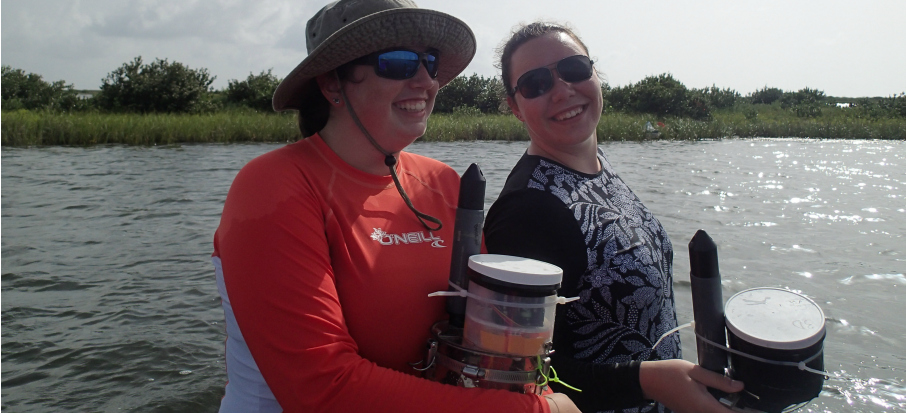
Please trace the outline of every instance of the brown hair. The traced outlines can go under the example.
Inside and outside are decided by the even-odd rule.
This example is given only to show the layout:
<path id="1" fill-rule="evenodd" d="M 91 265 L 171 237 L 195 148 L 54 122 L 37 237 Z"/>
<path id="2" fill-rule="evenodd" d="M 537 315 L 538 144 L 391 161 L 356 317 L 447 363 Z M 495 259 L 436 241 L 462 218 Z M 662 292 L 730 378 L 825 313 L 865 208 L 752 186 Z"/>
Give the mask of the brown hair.
<path id="1" fill-rule="evenodd" d="M 501 70 L 501 79 L 507 94 L 511 92 L 513 88 L 510 71 L 511 67 L 512 54 L 522 45 L 530 40 L 552 33 L 563 33 L 574 39 L 585 51 L 588 55 L 588 48 L 571 27 L 566 24 L 539 21 L 528 24 L 523 23 L 513 28 L 511 36 L 507 41 L 497 48 L 497 53 L 499 57 L 499 61 L 496 66 Z"/>
<path id="2" fill-rule="evenodd" d="M 320 131 L 326 124 L 329 118 L 330 110 L 331 105 L 321 92 L 316 80 L 312 79 L 309 84 L 309 92 L 301 94 L 302 98 L 308 100 L 307 104 L 301 105 L 297 115 L 297 120 L 299 128 L 303 138 L 311 136 Z M 340 66 L 334 70 L 341 82 L 356 82 L 351 79 L 354 65 L 350 62 Z"/>

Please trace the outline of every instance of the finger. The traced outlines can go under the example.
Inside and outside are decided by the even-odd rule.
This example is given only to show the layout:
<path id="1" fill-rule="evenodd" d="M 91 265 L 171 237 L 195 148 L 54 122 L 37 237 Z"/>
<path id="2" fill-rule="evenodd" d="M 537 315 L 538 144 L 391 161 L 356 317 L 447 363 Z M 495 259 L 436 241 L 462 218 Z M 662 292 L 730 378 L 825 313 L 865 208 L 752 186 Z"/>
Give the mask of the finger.
<path id="1" fill-rule="evenodd" d="M 734 411 L 725 405 L 719 402 L 716 398 L 712 397 L 708 397 L 702 401 L 702 405 L 699 406 L 701 412 L 706 413 L 730 413 Z M 709 393 L 708 396 L 712 396 Z"/>
<path id="2" fill-rule="evenodd" d="M 707 370 L 697 365 L 689 372 L 690 377 L 706 386 L 731 393 L 737 392 L 742 390 L 744 386 L 742 382 L 735 380 L 723 375 Z"/>

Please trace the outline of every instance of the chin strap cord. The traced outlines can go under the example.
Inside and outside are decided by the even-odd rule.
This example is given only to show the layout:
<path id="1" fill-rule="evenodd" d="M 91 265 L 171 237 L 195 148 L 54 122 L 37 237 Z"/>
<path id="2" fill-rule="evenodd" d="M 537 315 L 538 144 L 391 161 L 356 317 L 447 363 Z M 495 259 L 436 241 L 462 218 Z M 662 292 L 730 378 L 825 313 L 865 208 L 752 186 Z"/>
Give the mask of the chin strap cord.
<path id="1" fill-rule="evenodd" d="M 436 231 L 442 229 L 442 223 L 439 219 L 419 211 L 415 208 L 401 184 L 397 175 L 396 170 L 397 159 L 390 153 L 383 149 L 369 133 L 359 119 L 353 109 L 345 93 L 345 89 L 340 89 L 341 93 L 346 106 L 351 117 L 358 127 L 366 137 L 378 151 L 385 155 L 384 163 L 389 167 L 390 174 L 398 191 L 409 208 L 416 216 L 423 226 L 430 231 Z M 430 226 L 426 221 L 436 224 L 436 227 Z"/>

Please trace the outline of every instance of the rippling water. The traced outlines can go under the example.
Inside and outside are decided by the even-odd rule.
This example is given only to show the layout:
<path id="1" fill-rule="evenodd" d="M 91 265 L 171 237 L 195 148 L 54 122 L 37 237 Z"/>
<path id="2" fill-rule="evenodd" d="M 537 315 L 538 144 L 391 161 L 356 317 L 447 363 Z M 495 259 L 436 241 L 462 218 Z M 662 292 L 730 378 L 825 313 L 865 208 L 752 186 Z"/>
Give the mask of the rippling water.
<path id="1" fill-rule="evenodd" d="M 239 168 L 252 158 L 281 145 L 200 145 L 144 148 L 124 147 L 2 149 L 2 409 L 7 412 L 92 411 L 216 412 L 224 382 L 222 313 L 209 260 L 212 238 L 229 184 Z M 819 412 L 906 411 L 906 328 L 901 318 L 906 312 L 906 301 L 900 297 L 906 286 L 906 143 L 889 141 L 827 141 L 774 139 L 732 140 L 697 142 L 606 143 L 603 147 L 615 168 L 665 226 L 676 248 L 675 273 L 679 322 L 692 320 L 686 244 L 697 229 L 704 229 L 718 242 L 725 298 L 744 289 L 763 286 L 787 288 L 812 296 L 828 316 L 825 363 L 830 376 L 821 395 L 802 411 Z M 416 143 L 411 150 L 445 161 L 462 173 L 470 162 L 479 162 L 489 181 L 488 205 L 498 193 L 510 168 L 525 149 L 525 143 L 480 142 L 476 143 Z M 694 338 L 688 330 L 681 332 L 686 358 L 695 360 Z"/>

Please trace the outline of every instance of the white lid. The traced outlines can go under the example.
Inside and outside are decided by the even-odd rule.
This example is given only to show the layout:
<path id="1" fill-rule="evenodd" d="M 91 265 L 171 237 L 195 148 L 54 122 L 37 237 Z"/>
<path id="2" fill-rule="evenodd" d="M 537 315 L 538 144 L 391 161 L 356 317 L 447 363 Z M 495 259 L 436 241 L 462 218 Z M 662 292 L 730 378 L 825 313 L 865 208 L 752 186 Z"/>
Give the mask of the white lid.
<path id="1" fill-rule="evenodd" d="M 752 344 L 767 348 L 785 350 L 804 349 L 820 341 L 825 334 L 825 317 L 823 312 L 815 302 L 805 296 L 783 289 L 762 287 L 746 290 L 733 295 L 725 304 L 726 327 L 738 337 Z"/>
<path id="2" fill-rule="evenodd" d="M 535 286 L 549 286 L 559 284 L 562 280 L 562 270 L 557 266 L 544 262 L 532 259 L 505 255 L 489 254 L 479 254 L 470 256 L 468 267 L 473 270 L 487 277 L 513 284 Z"/>

